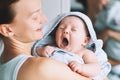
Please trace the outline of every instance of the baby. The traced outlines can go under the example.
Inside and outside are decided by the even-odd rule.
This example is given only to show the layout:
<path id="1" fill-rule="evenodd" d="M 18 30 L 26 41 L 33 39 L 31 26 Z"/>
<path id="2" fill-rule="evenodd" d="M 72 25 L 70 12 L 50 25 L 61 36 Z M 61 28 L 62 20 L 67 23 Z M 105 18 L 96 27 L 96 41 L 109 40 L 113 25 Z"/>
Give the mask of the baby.
<path id="1" fill-rule="evenodd" d="M 82 17 L 84 16 L 87 20 L 87 18 L 84 14 L 80 13 L 81 16 L 75 15 L 69 15 L 65 16 L 59 20 L 59 22 L 53 30 L 49 33 L 47 33 L 51 35 L 49 35 L 49 39 L 51 39 L 51 41 L 48 41 L 48 44 L 43 45 L 36 48 L 37 55 L 41 56 L 42 57 L 50 57 L 54 59 L 58 60 L 67 64 L 73 71 L 90 78 L 92 79 L 99 80 L 95 77 L 101 74 L 100 73 L 101 67 L 99 62 L 94 52 L 93 53 L 94 49 L 91 48 L 95 48 L 94 47 L 96 46 L 92 44 L 91 47 L 89 47 L 90 45 L 91 40 L 94 40 L 95 34 L 93 29 L 88 26 Z M 91 49 L 88 49 L 86 48 L 90 48 Z M 47 37 L 46 40 L 48 40 Z M 51 42 L 52 41 L 54 42 Z"/>

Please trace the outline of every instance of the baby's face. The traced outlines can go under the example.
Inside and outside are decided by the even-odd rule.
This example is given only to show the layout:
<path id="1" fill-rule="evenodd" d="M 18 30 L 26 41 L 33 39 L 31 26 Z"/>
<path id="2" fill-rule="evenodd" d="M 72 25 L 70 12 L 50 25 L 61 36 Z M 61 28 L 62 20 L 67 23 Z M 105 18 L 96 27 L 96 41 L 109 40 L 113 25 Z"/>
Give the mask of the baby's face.
<path id="1" fill-rule="evenodd" d="M 88 40 L 87 33 L 86 35 L 86 31 L 85 27 L 86 28 L 84 23 L 80 18 L 73 16 L 69 16 L 63 19 L 58 27 L 57 31 L 56 32 L 56 42 L 59 48 L 60 46 L 60 48 L 71 52 L 75 52 L 74 53 L 78 51 L 85 45 L 86 45 L 86 40 Z"/>

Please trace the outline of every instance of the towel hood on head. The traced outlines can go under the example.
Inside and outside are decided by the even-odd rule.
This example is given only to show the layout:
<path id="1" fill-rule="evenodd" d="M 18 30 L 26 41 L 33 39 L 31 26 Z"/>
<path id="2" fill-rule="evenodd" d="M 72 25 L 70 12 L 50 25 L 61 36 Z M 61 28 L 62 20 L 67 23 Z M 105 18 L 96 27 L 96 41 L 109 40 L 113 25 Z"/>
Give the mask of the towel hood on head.
<path id="1" fill-rule="evenodd" d="M 67 13 L 64 13 L 59 15 L 53 20 L 45 24 L 47 25 L 43 26 L 43 31 L 45 35 L 44 36 L 44 37 L 50 34 L 57 26 L 61 21 L 62 19 L 68 16 L 76 16 L 81 18 L 85 23 L 87 27 L 92 40 L 94 40 L 92 41 L 96 40 L 96 35 L 94 30 L 93 27 L 91 20 L 84 14 L 80 12 L 71 12 Z"/>
<path id="2" fill-rule="evenodd" d="M 95 31 L 94 31 L 92 23 L 90 19 L 84 14 L 80 12 L 68 12 L 70 13 L 65 13 L 58 15 L 55 19 L 48 22 L 44 25 L 42 29 L 43 29 L 43 33 L 44 33 L 43 39 L 39 41 L 39 46 L 45 45 L 49 43 L 54 42 L 55 44 L 55 39 L 52 39 L 55 37 L 49 37 L 52 36 L 51 33 L 55 35 L 56 26 L 57 28 L 58 26 L 58 25 L 61 21 L 62 19 L 68 16 L 75 16 L 79 17 L 83 20 L 87 27 L 90 35 L 91 39 L 88 45 L 87 44 L 87 48 L 91 49 L 91 50 L 95 51 L 98 44 L 98 42 L 96 43 L 97 40 Z M 101 46 L 102 48 L 101 42 L 101 40 L 99 46 Z"/>

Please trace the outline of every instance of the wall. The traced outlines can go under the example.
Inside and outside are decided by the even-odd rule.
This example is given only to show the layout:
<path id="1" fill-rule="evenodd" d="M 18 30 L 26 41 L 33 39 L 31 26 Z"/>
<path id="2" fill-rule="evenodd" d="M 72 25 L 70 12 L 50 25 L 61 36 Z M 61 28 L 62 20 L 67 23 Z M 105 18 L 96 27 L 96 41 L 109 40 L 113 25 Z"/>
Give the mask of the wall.
<path id="1" fill-rule="evenodd" d="M 43 12 L 45 13 L 49 20 L 53 19 L 54 17 L 61 13 L 68 12 L 70 11 L 70 0 L 42 0 L 42 4 Z"/>

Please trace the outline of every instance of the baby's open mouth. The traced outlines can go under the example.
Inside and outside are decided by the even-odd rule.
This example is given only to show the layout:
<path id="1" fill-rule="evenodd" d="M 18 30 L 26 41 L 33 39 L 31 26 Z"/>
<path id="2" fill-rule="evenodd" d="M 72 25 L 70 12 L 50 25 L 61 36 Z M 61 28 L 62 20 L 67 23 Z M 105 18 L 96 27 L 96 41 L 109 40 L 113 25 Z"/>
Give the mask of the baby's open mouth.
<path id="1" fill-rule="evenodd" d="M 69 43 L 67 38 L 63 38 L 62 43 L 64 46 L 67 46 Z"/>

